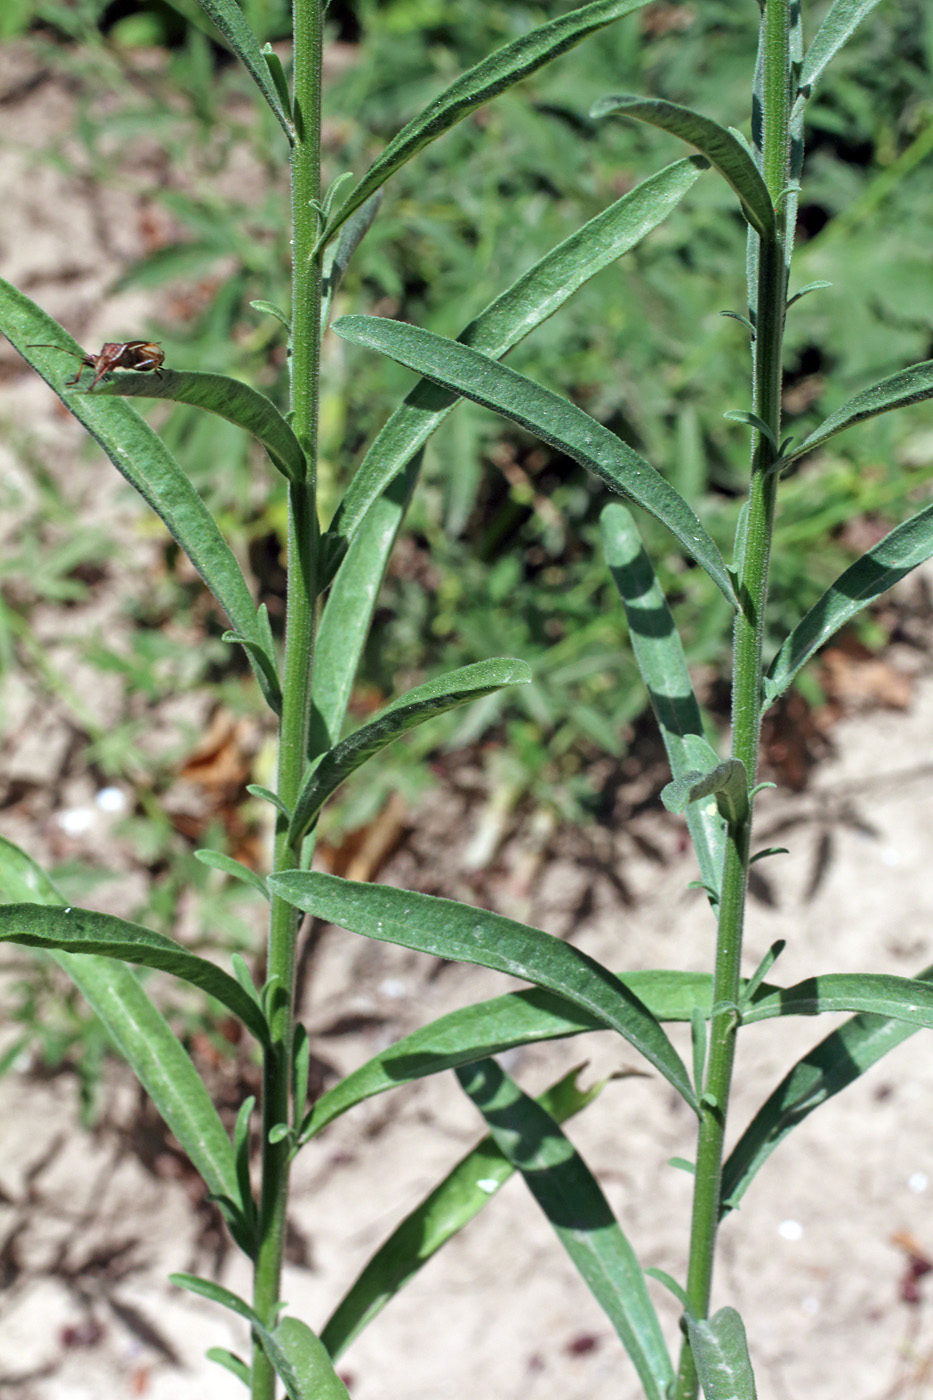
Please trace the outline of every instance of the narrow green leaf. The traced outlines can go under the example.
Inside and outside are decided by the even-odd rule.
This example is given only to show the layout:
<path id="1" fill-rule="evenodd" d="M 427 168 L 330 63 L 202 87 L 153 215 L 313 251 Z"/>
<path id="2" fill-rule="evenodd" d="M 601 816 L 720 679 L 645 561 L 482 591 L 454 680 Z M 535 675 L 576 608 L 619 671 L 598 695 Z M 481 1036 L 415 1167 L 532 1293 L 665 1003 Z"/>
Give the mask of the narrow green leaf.
<path id="1" fill-rule="evenodd" d="M 676 162 L 645 181 L 554 248 L 489 305 L 462 331 L 457 340 L 498 360 L 561 307 L 585 282 L 623 255 L 665 219 L 709 164 L 698 156 Z M 370 507 L 456 405 L 460 396 L 423 379 L 410 393 L 377 435 L 347 492 L 330 529 L 336 537 L 351 540 Z"/>
<path id="2" fill-rule="evenodd" d="M 301 1146 L 335 1119 L 364 1100 L 417 1079 L 524 1045 L 564 1038 L 605 1027 L 605 1022 L 561 996 L 539 989 L 516 992 L 463 1007 L 416 1030 L 380 1052 L 323 1094 L 307 1113 L 301 1126 L 297 1145 Z M 619 979 L 659 1021 L 689 1021 L 695 1005 L 708 1013 L 711 1006 L 711 979 L 709 974 L 661 970 L 625 973 Z"/>
<path id="3" fill-rule="evenodd" d="M 290 820 L 291 813 L 284 802 L 271 790 L 259 784 L 249 784 L 246 789 L 250 794 L 257 797 L 275 807 L 286 819 Z"/>
<path id="4" fill-rule="evenodd" d="M 874 8 L 879 0 L 834 0 L 806 53 L 799 81 L 799 88 L 808 97 L 829 63 L 862 21 Z"/>
<path id="5" fill-rule="evenodd" d="M 729 410 L 723 414 L 724 419 L 741 423 L 752 428 L 767 440 L 777 453 L 778 449 L 778 442 L 773 431 L 769 426 L 758 414 L 745 410 Z"/>
<path id="6" fill-rule="evenodd" d="M 614 502 L 605 507 L 600 518 L 604 554 L 626 614 L 632 646 L 663 740 L 674 780 L 696 766 L 694 753 L 686 741 L 688 736 L 703 740 L 703 721 L 694 693 L 683 649 L 672 615 L 630 513 L 622 503 Z M 691 804 L 685 815 L 699 865 L 703 885 L 714 892 L 718 903 L 726 827 L 713 798 Z"/>
<path id="7" fill-rule="evenodd" d="M 157 968 L 200 988 L 225 1006 L 263 1043 L 268 1042 L 268 1028 L 259 1009 L 234 978 L 212 963 L 192 953 L 174 940 L 139 925 L 97 911 L 75 908 L 55 909 L 35 904 L 17 904 L 0 907 L 0 942 L 11 941 L 23 945 L 78 954 L 94 954 Z"/>
<path id="8" fill-rule="evenodd" d="M 460 77 L 401 130 L 384 150 L 359 182 L 343 206 L 327 225 L 321 241 L 327 242 L 342 224 L 400 168 L 419 151 L 477 108 L 563 53 L 600 28 L 642 7 L 648 0 L 595 0 L 519 37 L 496 51 Z"/>
<path id="9" fill-rule="evenodd" d="M 282 62 L 270 43 L 265 43 L 261 49 L 261 53 L 265 61 L 283 112 L 291 121 L 291 95 Z"/>
<path id="10" fill-rule="evenodd" d="M 258 873 L 226 854 L 211 849 L 203 848 L 194 852 L 195 858 L 204 865 L 219 870 L 259 891 L 267 900 L 269 896 L 265 882 Z"/>
<path id="11" fill-rule="evenodd" d="M 644 1270 L 645 1275 L 659 1281 L 674 1297 L 684 1309 L 687 1305 L 687 1297 L 684 1289 L 670 1274 L 659 1268 L 647 1266 Z M 692 1172 L 693 1170 L 692 1164 L 687 1164 Z"/>
<path id="12" fill-rule="evenodd" d="M 452 901 L 384 886 L 358 883 L 317 873 L 290 872 L 269 877 L 272 891 L 295 906 L 356 933 L 437 956 L 489 967 L 555 992 L 594 1015 L 600 1023 L 614 1029 L 639 1050 L 695 1108 L 696 1100 L 686 1069 L 656 1018 L 610 971 L 578 949 L 549 934 L 488 911 Z"/>
<path id="13" fill-rule="evenodd" d="M 344 316 L 333 327 L 345 339 L 381 351 L 441 385 L 506 416 L 595 473 L 613 489 L 643 508 L 668 528 L 713 579 L 733 606 L 735 601 L 730 579 L 716 546 L 688 504 L 658 472 L 607 428 L 560 396 L 470 347 L 407 324 L 374 317 Z"/>
<path id="14" fill-rule="evenodd" d="M 91 396 L 158 398 L 189 405 L 216 414 L 248 432 L 263 446 L 277 470 L 290 482 L 303 482 L 308 471 L 305 455 L 291 427 L 279 410 L 267 396 L 241 381 L 226 375 L 196 371 L 174 371 L 163 368 L 159 373 L 122 371 L 100 382 Z"/>
<path id="15" fill-rule="evenodd" d="M 787 1135 L 815 1109 L 853 1082 L 897 1046 L 916 1033 L 919 1028 L 916 1024 L 874 1014 L 858 1014 L 828 1035 L 795 1065 L 758 1111 L 736 1144 L 724 1165 L 721 1214 L 725 1215 L 738 1204 L 759 1169 Z M 928 986 L 933 980 L 932 964 L 914 979 L 914 984 Z"/>
<path id="16" fill-rule="evenodd" d="M 200 5 L 239 57 L 248 71 L 291 142 L 294 140 L 294 129 L 280 97 L 277 87 L 258 41 L 236 0 L 198 0 Z"/>
<path id="17" fill-rule="evenodd" d="M 419 686 L 393 702 L 378 715 L 327 752 L 305 779 L 298 796 L 289 831 L 289 842 L 295 848 L 316 819 L 325 801 L 347 777 L 375 754 L 418 725 L 435 716 L 511 684 L 531 682 L 531 671 L 525 662 L 509 658 L 497 658 L 463 667 Z"/>
<path id="18" fill-rule="evenodd" d="M 500 1151 L 523 1175 L 527 1185 L 592 1294 L 608 1316 L 634 1364 L 648 1400 L 665 1400 L 673 1379 L 673 1370 L 658 1318 L 650 1298 L 642 1270 L 595 1177 L 550 1114 L 520 1089 L 493 1060 L 456 1071 L 462 1087 L 482 1114 Z"/>
<path id="19" fill-rule="evenodd" d="M 774 657 L 764 681 L 765 709 L 786 691 L 801 668 L 823 645 L 863 608 L 890 588 L 913 569 L 933 556 L 933 505 L 926 507 L 894 529 L 839 576 L 797 625 Z"/>
<path id="20" fill-rule="evenodd" d="M 251 1369 L 248 1364 L 235 1354 L 224 1348 L 212 1347 L 205 1352 L 206 1358 L 213 1361 L 236 1376 L 248 1389 L 251 1384 Z"/>
<path id="21" fill-rule="evenodd" d="M 928 360 L 908 367 L 889 376 L 856 395 L 845 403 L 787 455 L 782 464 L 786 465 L 821 446 L 828 440 L 852 426 L 878 415 L 930 399 L 933 395 L 933 360 Z"/>
<path id="22" fill-rule="evenodd" d="M 687 1311 L 685 1321 L 696 1367 L 706 1400 L 756 1400 L 756 1391 L 744 1326 L 738 1312 L 730 1307 L 721 1308 L 711 1319 L 699 1321 Z"/>
<path id="23" fill-rule="evenodd" d="M 780 1016 L 820 1014 L 826 1012 L 863 1012 L 892 1017 L 918 1026 L 933 1027 L 933 986 L 914 979 L 881 974 L 825 974 L 809 978 L 789 988 L 777 988 L 756 997 L 742 1017 L 745 1024 Z"/>
<path id="24" fill-rule="evenodd" d="M 747 814 L 749 797 L 746 770 L 739 760 L 729 759 L 708 770 L 688 771 L 665 786 L 661 794 L 663 805 L 673 813 L 681 813 L 691 804 L 711 796 L 715 799 L 721 815 L 728 824 L 742 822 Z"/>
<path id="25" fill-rule="evenodd" d="M 169 1281 L 178 1287 L 214 1302 L 238 1315 L 255 1327 L 261 1325 L 259 1317 L 248 1303 L 230 1290 L 212 1280 L 206 1279 L 184 1272 L 177 1272 L 169 1275 Z"/>
<path id="26" fill-rule="evenodd" d="M 274 713 L 281 716 L 282 704 L 281 685 L 275 658 L 274 642 L 265 641 L 261 644 L 232 631 L 228 631 L 222 634 L 222 641 L 241 645 L 247 653 L 260 686 L 264 698 Z"/>
<path id="27" fill-rule="evenodd" d="M 279 308 L 266 300 L 256 299 L 249 302 L 250 307 L 256 310 L 270 315 L 279 320 L 291 336 L 291 323 L 289 317 Z"/>
<path id="28" fill-rule="evenodd" d="M 513 1174 L 515 1169 L 488 1135 L 460 1160 L 447 1176 L 408 1214 L 373 1255 L 332 1314 L 321 1333 L 321 1341 L 335 1361 L 347 1347 L 450 1238 L 464 1228 L 476 1216 Z M 577 1113 L 598 1096 L 607 1080 L 584 1091 L 576 1086 L 581 1069 L 577 1066 L 536 1100 L 559 1124 Z"/>
<path id="29" fill-rule="evenodd" d="M 829 282 L 821 280 L 817 280 L 806 285 L 788 299 L 787 304 L 787 310 L 804 297 L 818 290 L 831 288 L 833 284 Z"/>
<path id="30" fill-rule="evenodd" d="M 243 1218 L 233 1151 L 225 1129 L 188 1054 L 129 968 L 108 958 L 51 951 L 51 956 L 68 974 L 103 1023 L 116 1046 L 135 1073 L 157 1109 L 215 1198 L 233 1202 Z M 50 909 L 63 907 L 66 901 L 48 876 L 23 850 L 0 837 L 0 905 L 40 902 Z M 234 1232 L 241 1247 L 246 1249 L 249 1243 L 242 1230 Z"/>
<path id="31" fill-rule="evenodd" d="M 748 222 L 760 237 L 772 239 L 776 232 L 774 211 L 766 184 L 751 155 L 735 136 L 716 122 L 688 108 L 659 99 L 650 99 L 627 94 L 602 98 L 591 110 L 591 116 L 597 120 L 611 115 L 637 119 L 668 131 L 694 146 L 720 173 L 737 195 Z"/>
<path id="32" fill-rule="evenodd" d="M 324 255 L 322 266 L 322 289 L 321 328 L 323 332 L 327 325 L 333 298 L 342 280 L 345 271 L 354 253 L 371 226 L 382 203 L 383 191 L 379 190 L 352 214 L 341 229 L 340 236 Z"/>
<path id="33" fill-rule="evenodd" d="M 81 349 L 61 326 L 10 284 L 0 279 L 0 328 L 21 355 L 43 377 L 66 407 L 99 443 L 116 468 L 161 518 L 173 537 L 192 562 L 240 634 L 261 646 L 262 642 L 252 598 L 235 557 L 190 481 L 154 432 L 128 403 L 96 393 L 92 395 L 63 385 L 61 357 L 55 350 L 32 348 L 30 342 L 46 342 L 80 354 Z"/>
<path id="34" fill-rule="evenodd" d="M 306 1324 L 294 1317 L 284 1317 L 271 1333 L 261 1332 L 263 1347 L 285 1387 L 290 1400 L 350 1400 L 347 1390 L 334 1368 L 330 1356 L 318 1338 Z"/>

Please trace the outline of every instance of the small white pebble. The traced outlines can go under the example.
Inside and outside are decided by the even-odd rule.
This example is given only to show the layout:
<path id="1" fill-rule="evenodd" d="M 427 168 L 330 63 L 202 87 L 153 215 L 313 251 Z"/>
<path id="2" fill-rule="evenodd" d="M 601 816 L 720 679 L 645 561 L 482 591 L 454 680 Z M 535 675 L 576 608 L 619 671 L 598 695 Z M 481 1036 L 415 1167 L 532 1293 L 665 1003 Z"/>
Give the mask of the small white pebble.
<path id="1" fill-rule="evenodd" d="M 127 803 L 126 795 L 120 788 L 109 786 L 99 790 L 95 798 L 95 804 L 102 812 L 115 813 L 125 810 Z"/>
<path id="2" fill-rule="evenodd" d="M 886 847 L 881 852 L 881 860 L 883 864 L 889 867 L 897 867 L 901 862 L 901 857 L 900 853 L 896 848 Z"/>
<path id="3" fill-rule="evenodd" d="M 801 1299 L 800 1307 L 802 1312 L 807 1316 L 814 1316 L 819 1312 L 820 1306 L 819 1299 L 813 1295 L 808 1295 Z"/>
<path id="4" fill-rule="evenodd" d="M 479 1189 L 488 1194 L 492 1194 L 498 1187 L 499 1183 L 495 1179 L 488 1178 L 478 1180 L 477 1185 Z"/>
<path id="5" fill-rule="evenodd" d="M 93 809 L 89 807 L 66 809 L 57 816 L 57 823 L 65 833 L 71 836 L 80 836 L 85 834 L 94 827 L 96 819 L 96 815 Z"/>
<path id="6" fill-rule="evenodd" d="M 385 996 L 390 998 L 397 999 L 404 997 L 408 991 L 407 984 L 399 979 L 388 978 L 379 983 L 379 990 Z"/>
<path id="7" fill-rule="evenodd" d="M 784 1239 L 790 1241 L 797 1241 L 801 1239 L 803 1234 L 803 1226 L 796 1220 L 788 1219 L 781 1222 L 778 1227 L 778 1234 Z"/>
<path id="8" fill-rule="evenodd" d="M 927 1189 L 928 1183 L 928 1178 L 926 1174 L 918 1171 L 912 1174 L 908 1179 L 908 1189 L 915 1194 L 921 1194 Z"/>

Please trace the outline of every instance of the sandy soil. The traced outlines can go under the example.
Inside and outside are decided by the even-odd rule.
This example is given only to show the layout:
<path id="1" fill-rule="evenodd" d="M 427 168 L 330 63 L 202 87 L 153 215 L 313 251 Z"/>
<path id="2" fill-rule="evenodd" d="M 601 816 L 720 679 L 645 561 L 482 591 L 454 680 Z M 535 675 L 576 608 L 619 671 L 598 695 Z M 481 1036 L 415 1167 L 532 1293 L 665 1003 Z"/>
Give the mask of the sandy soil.
<path id="1" fill-rule="evenodd" d="M 243 1389 L 202 1357 L 207 1345 L 245 1346 L 240 1324 L 165 1282 L 173 1268 L 213 1273 L 229 1288 L 246 1289 L 246 1268 L 221 1242 L 196 1186 L 146 1115 L 126 1074 L 107 1069 L 107 1111 L 93 1132 L 80 1129 L 74 1082 L 20 1065 L 0 1080 L 0 1395 L 5 1400 L 228 1400 Z M 919 1262 L 933 1253 L 933 1150 L 929 1128 L 933 1065 L 925 1035 L 905 1043 L 862 1082 L 809 1118 L 779 1150 L 725 1228 L 715 1302 L 735 1304 L 746 1318 L 762 1396 L 868 1400 L 929 1394 L 933 1361 L 930 1307 Z M 772 793 L 762 798 L 759 842 L 792 848 L 769 867 L 773 903 L 754 902 L 748 934 L 748 971 L 777 937 L 788 941 L 776 973 L 784 983 L 830 969 L 914 972 L 931 959 L 933 673 L 919 653 L 906 653 L 891 664 L 916 673 L 910 710 L 853 715 L 832 730 L 832 752 L 801 797 Z M 341 1364 L 355 1400 L 634 1400 L 638 1388 L 614 1335 L 520 1183 L 514 1180 L 369 1328 Z M 294 1310 L 318 1326 L 392 1225 L 480 1135 L 474 1111 L 447 1075 L 369 1102 L 331 1128 L 298 1159 L 293 1198 L 295 1241 L 284 1290 Z M 712 929 L 674 820 L 652 811 L 630 825 L 594 834 L 587 852 L 572 838 L 554 844 L 541 867 L 517 837 L 502 853 L 483 898 L 566 938 L 613 966 L 707 967 Z M 29 144 L 70 124 L 68 97 L 44 84 L 30 90 L 21 56 L 0 61 L 0 91 L 14 117 L 1 159 L 0 251 L 4 273 L 93 343 L 106 337 L 101 223 L 72 179 L 35 162 Z M 682 1276 L 690 1181 L 666 1161 L 691 1152 L 690 1116 L 655 1077 L 620 1079 L 570 1128 L 644 1262 Z M 434 1015 L 505 989 L 505 980 L 473 968 L 449 967 L 331 930 L 318 950 L 308 1019 L 319 1054 L 342 1072 Z M 0 831 L 45 860 L 97 851 L 111 821 L 93 802 L 100 783 L 72 759 L 76 719 L 29 670 L 3 679 L 3 780 Z M 55 411 L 51 395 L 0 345 L 0 484 L 34 508 L 38 491 L 24 462 L 25 424 L 35 453 L 55 467 L 72 503 L 134 546 L 132 570 L 115 554 L 120 586 L 144 589 L 159 555 L 107 464 L 80 456 L 80 434 Z M 830 1028 L 827 1021 L 752 1026 L 742 1038 L 733 1124 L 735 1135 L 790 1064 Z M 384 877 L 417 887 L 440 849 L 454 873 L 472 838 L 472 815 L 437 793 Z M 591 1075 L 635 1067 L 634 1056 L 608 1035 L 595 1035 L 510 1056 L 507 1067 L 534 1090 L 586 1059 Z M 82 664 L 74 641 L 101 623 L 110 605 L 95 595 L 62 620 L 41 612 L 32 623 L 78 691 L 90 685 L 101 722 L 120 704 Z M 107 908 L 133 902 L 137 877 L 131 870 L 104 890 Z M 134 207 L 128 194 L 106 194 L 113 227 L 131 228 Z M 116 323 L 145 316 L 144 297 L 106 305 Z M 677 1337 L 677 1305 L 652 1283 L 672 1345 Z M 93 813 L 80 837 L 58 819 L 74 809 Z M 14 510 L 0 529 L 12 549 L 21 516 Z M 7 953 L 5 988 L 20 964 Z M 632 898 L 620 900 L 617 871 Z M 466 894 L 454 874 L 449 893 Z"/>

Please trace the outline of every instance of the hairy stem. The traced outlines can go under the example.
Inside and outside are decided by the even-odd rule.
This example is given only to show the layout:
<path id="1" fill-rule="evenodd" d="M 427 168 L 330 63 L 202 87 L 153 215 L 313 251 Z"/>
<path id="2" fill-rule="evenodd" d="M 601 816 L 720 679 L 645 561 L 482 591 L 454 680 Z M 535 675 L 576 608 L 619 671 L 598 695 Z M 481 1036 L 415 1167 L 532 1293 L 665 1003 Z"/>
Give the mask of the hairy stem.
<path id="1" fill-rule="evenodd" d="M 321 0 L 294 0 L 294 116 L 296 136 L 292 157 L 293 282 L 291 365 L 291 404 L 295 431 L 309 462 L 305 481 L 290 486 L 288 521 L 288 573 L 282 714 L 279 735 L 277 792 L 288 809 L 297 796 L 306 759 L 317 588 L 318 525 L 315 498 L 320 339 L 321 265 L 316 247 L 320 193 L 321 62 L 323 19 Z M 272 1044 L 264 1062 L 262 1120 L 262 1174 L 259 1247 L 254 1278 L 254 1308 L 265 1323 L 272 1324 L 279 1301 L 288 1185 L 289 1142 L 269 1143 L 269 1132 L 278 1123 L 289 1122 L 297 911 L 274 896 L 271 901 L 268 952 L 268 977 L 274 981 L 271 1009 Z M 275 1400 L 276 1376 L 264 1353 L 254 1346 L 251 1388 L 252 1400 Z M 278 820 L 273 859 L 274 872 L 296 868 L 300 854 L 287 843 L 287 821 Z"/>
<path id="2" fill-rule="evenodd" d="M 737 1034 L 743 928 L 751 834 L 752 803 L 745 818 L 728 828 L 715 962 L 709 1057 L 701 1104 L 687 1286 L 688 1309 L 695 1318 L 706 1318 L 709 1310 L 717 1232 L 721 1211 L 721 1172 Z M 744 763 L 750 788 L 754 785 L 758 758 L 761 707 L 762 649 L 777 479 L 773 467 L 776 451 L 768 437 L 759 432 L 753 449 L 746 536 L 739 580 L 740 610 L 736 616 L 733 657 L 732 756 Z M 790 0 L 766 0 L 762 21 L 762 80 L 760 90 L 763 126 L 762 172 L 774 205 L 778 206 L 785 191 L 789 166 L 790 65 L 789 60 Z M 782 235 L 760 241 L 758 252 L 756 326 L 753 385 L 753 408 L 780 442 L 782 347 L 787 285 Z M 675 1392 L 676 1400 L 695 1400 L 698 1380 L 690 1345 L 683 1343 Z"/>

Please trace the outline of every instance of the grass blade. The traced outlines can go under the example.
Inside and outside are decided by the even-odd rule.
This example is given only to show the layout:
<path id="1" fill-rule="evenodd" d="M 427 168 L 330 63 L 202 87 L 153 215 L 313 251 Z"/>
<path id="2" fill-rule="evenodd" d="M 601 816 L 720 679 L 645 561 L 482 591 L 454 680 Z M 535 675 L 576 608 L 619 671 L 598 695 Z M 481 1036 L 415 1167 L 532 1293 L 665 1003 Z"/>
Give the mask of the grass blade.
<path id="1" fill-rule="evenodd" d="M 263 1043 L 268 1042 L 268 1029 L 260 1010 L 235 979 L 214 964 L 192 953 L 174 940 L 141 926 L 113 916 L 79 908 L 51 908 L 32 903 L 6 905 L 0 909 L 0 940 L 73 954 L 92 954 L 136 963 L 164 971 L 201 989 L 225 1006 Z"/>
<path id="2" fill-rule="evenodd" d="M 916 1033 L 919 1027 L 909 1022 L 873 1014 L 860 1014 L 845 1023 L 820 1042 L 795 1065 L 754 1116 L 724 1164 L 721 1209 L 723 1215 L 736 1206 L 764 1162 L 793 1129 L 818 1107 L 852 1083 L 894 1048 Z M 933 965 L 918 974 L 914 985 L 933 983 Z"/>
<path id="3" fill-rule="evenodd" d="M 625 610 L 633 650 L 659 727 L 675 782 L 697 766 L 696 751 L 689 738 L 705 742 L 702 718 L 694 693 L 683 649 L 672 615 L 630 513 L 621 503 L 613 502 L 604 509 L 600 518 L 604 554 Z M 688 805 L 686 819 L 700 868 L 702 882 L 718 904 L 726 829 L 714 797 Z"/>
<path id="4" fill-rule="evenodd" d="M 276 86 L 257 39 L 236 0 L 198 0 L 199 4 L 241 60 L 279 122 L 291 143 L 294 139 L 294 130 L 289 116 L 284 109 Z"/>
<path id="5" fill-rule="evenodd" d="M 933 359 L 907 367 L 891 375 L 859 393 L 845 403 L 801 443 L 788 452 L 781 464 L 785 465 L 823 445 L 828 440 L 852 426 L 884 413 L 915 404 L 933 397 Z"/>
<path id="6" fill-rule="evenodd" d="M 645 181 L 555 247 L 490 304 L 461 333 L 457 340 L 498 360 L 558 310 L 583 284 L 632 248 L 665 219 L 708 166 L 700 157 L 691 157 L 671 165 Z M 403 468 L 459 401 L 459 395 L 424 380 L 414 388 L 377 435 L 345 495 L 329 531 L 338 537 L 352 539 L 362 519 L 393 477 Z"/>
<path id="7" fill-rule="evenodd" d="M 298 1146 L 303 1145 L 335 1119 L 364 1100 L 417 1079 L 529 1044 L 565 1038 L 605 1027 L 604 1021 L 552 992 L 537 989 L 516 992 L 463 1007 L 420 1028 L 380 1052 L 323 1094 L 310 1109 L 299 1129 Z M 696 1006 L 708 1015 L 711 1005 L 711 978 L 709 974 L 661 970 L 626 973 L 619 978 L 659 1021 L 689 1021 Z"/>
<path id="8" fill-rule="evenodd" d="M 516 1170 L 488 1135 L 458 1162 L 448 1175 L 411 1211 L 370 1259 L 330 1317 L 321 1333 L 321 1340 L 335 1360 L 393 1298 L 441 1248 L 453 1236 L 473 1220 Z M 549 1089 L 537 1100 L 557 1123 L 565 1122 L 599 1095 L 607 1080 L 585 1091 L 577 1088 L 578 1066 Z"/>
<path id="9" fill-rule="evenodd" d="M 590 111 L 594 119 L 616 116 L 633 118 L 666 130 L 695 147 L 723 177 L 737 195 L 748 222 L 761 237 L 773 239 L 776 232 L 774 209 L 764 180 L 749 153 L 731 133 L 713 120 L 688 108 L 659 99 L 651 99 L 625 94 L 602 98 Z"/>
<path id="10" fill-rule="evenodd" d="M 50 949 L 50 955 L 71 978 L 99 1018 L 214 1197 L 233 1203 L 241 1219 L 245 1217 L 230 1140 L 190 1057 L 130 969 L 110 958 L 74 955 Z M 23 850 L 0 837 L 0 916 L 4 905 L 29 901 L 60 909 L 66 902 L 50 878 Z M 249 1242 L 232 1227 L 242 1248 Z"/>
<path id="11" fill-rule="evenodd" d="M 419 686 L 400 698 L 325 754 L 304 780 L 298 796 L 289 830 L 289 842 L 296 847 L 317 817 L 323 804 L 342 782 L 372 756 L 418 725 L 440 714 L 512 684 L 531 682 L 531 670 L 523 661 L 507 658 L 497 658 L 464 667 Z"/>
<path id="12" fill-rule="evenodd" d="M 244 429 L 259 441 L 277 469 L 291 482 L 303 482 L 308 471 L 305 455 L 291 427 L 269 398 L 241 381 L 225 375 L 195 371 L 173 371 L 164 369 L 157 375 L 150 373 L 122 372 L 100 383 L 93 396 L 158 398 L 186 404 L 211 412 Z"/>
<path id="13" fill-rule="evenodd" d="M 654 1306 L 648 1294 L 644 1274 L 595 1177 L 552 1117 L 511 1080 L 495 1061 L 490 1060 L 456 1071 L 462 1087 L 482 1114 L 499 1149 L 522 1174 L 527 1185 L 592 1294 L 608 1316 L 634 1364 L 648 1400 L 665 1400 L 673 1380 L 672 1366 Z"/>
<path id="14" fill-rule="evenodd" d="M 834 0 L 806 53 L 799 81 L 799 87 L 808 97 L 830 61 L 850 37 L 861 22 L 875 7 L 879 0 Z"/>
<path id="15" fill-rule="evenodd" d="M 594 1015 L 601 1024 L 615 1030 L 643 1054 L 695 1109 L 696 1099 L 687 1071 L 662 1027 L 641 1001 L 603 966 L 578 949 L 549 934 L 491 912 L 449 900 L 379 885 L 358 883 L 318 873 L 289 872 L 269 877 L 271 890 L 296 907 L 358 934 L 441 957 L 486 966 L 554 992 Z"/>
<path id="16" fill-rule="evenodd" d="M 375 317 L 347 316 L 336 322 L 333 329 L 347 340 L 378 350 L 461 395 L 505 415 L 596 474 L 613 489 L 646 510 L 669 529 L 735 607 L 731 580 L 716 546 L 690 507 L 659 473 L 608 429 L 559 395 L 469 347 L 408 324 Z"/>
<path id="17" fill-rule="evenodd" d="M 845 570 L 830 586 L 791 632 L 772 661 L 764 681 L 765 707 L 769 706 L 787 689 L 805 663 L 859 611 L 894 585 L 908 573 L 933 555 L 933 506 L 928 506 L 897 527 Z"/>
<path id="18" fill-rule="evenodd" d="M 418 152 L 480 106 L 608 24 L 642 7 L 648 0 L 596 0 L 590 4 L 564 15 L 526 34 L 497 50 L 460 77 L 400 131 L 375 161 L 328 223 L 321 241 L 327 242 L 342 224 L 400 168 Z"/>
<path id="19" fill-rule="evenodd" d="M 699 1321 L 689 1314 L 685 1313 L 685 1321 L 697 1370 L 706 1400 L 756 1400 L 756 1391 L 744 1326 L 739 1314 L 734 1308 L 726 1307 L 719 1310 L 711 1319 Z"/>

